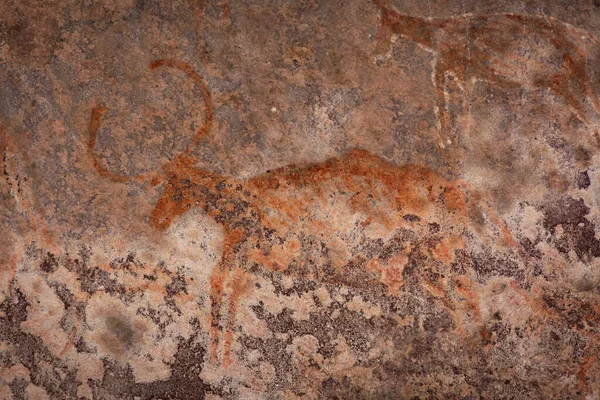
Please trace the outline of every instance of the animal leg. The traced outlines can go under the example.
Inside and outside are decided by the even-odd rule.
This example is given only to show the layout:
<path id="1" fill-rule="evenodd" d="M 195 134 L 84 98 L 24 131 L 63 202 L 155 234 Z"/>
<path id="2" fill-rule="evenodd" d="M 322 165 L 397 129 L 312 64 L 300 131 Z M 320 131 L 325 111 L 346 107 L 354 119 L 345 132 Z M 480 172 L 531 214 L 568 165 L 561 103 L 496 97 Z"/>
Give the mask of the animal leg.
<path id="1" fill-rule="evenodd" d="M 588 80 L 588 84 L 586 84 L 586 87 L 587 97 L 591 99 L 595 112 L 596 113 L 598 118 L 600 119 L 600 100 L 593 91 L 591 85 Z"/>
<path id="2" fill-rule="evenodd" d="M 232 230 L 228 231 L 223 245 L 224 251 L 220 261 L 211 274 L 210 281 L 210 289 L 211 309 L 209 334 L 210 342 L 209 346 L 211 363 L 217 364 L 218 358 L 219 337 L 222 305 L 224 294 L 225 284 L 231 272 L 231 267 L 235 260 L 235 246 L 243 240 L 244 232 L 240 230 Z"/>
<path id="3" fill-rule="evenodd" d="M 583 83 L 586 96 L 591 102 L 595 112 L 596 116 L 596 122 L 600 122 L 600 100 L 596 94 L 594 93 L 592 84 L 588 75 L 584 72 Z M 595 126 L 595 132 L 597 135 L 598 127 L 599 126 Z"/>
<path id="4" fill-rule="evenodd" d="M 444 139 L 448 126 L 448 121 L 447 102 L 445 90 L 446 79 L 446 75 L 445 71 L 438 62 L 435 67 L 434 76 L 434 86 L 436 91 L 437 97 L 438 118 L 440 125 L 440 132 L 439 137 L 440 143 L 440 147 L 445 148 Z"/>
<path id="5" fill-rule="evenodd" d="M 382 16 L 382 20 L 378 28 L 376 35 L 376 55 L 385 55 L 388 51 L 390 47 L 390 43 L 392 35 L 392 31 L 390 26 L 383 18 L 386 17 Z"/>
<path id="6" fill-rule="evenodd" d="M 518 244 L 511 234 L 508 226 L 501 216 L 490 206 L 487 203 L 481 194 L 473 188 L 471 184 L 466 181 L 458 179 L 458 180 L 453 181 L 452 186 L 461 188 L 469 197 L 468 205 L 469 209 L 465 211 L 467 215 L 476 211 L 473 207 L 480 207 L 480 211 L 482 210 L 486 212 L 489 219 L 496 227 L 499 231 L 502 242 L 496 242 L 516 249 L 518 248 Z"/>
<path id="7" fill-rule="evenodd" d="M 229 265 L 226 265 L 226 257 L 223 257 L 211 274 L 210 279 L 210 293 L 211 309 L 209 335 L 210 341 L 209 345 L 210 353 L 210 359 L 213 364 L 217 364 L 218 358 L 219 337 L 221 314 L 222 303 L 224 292 L 224 284 L 229 274 L 230 270 Z"/>
<path id="8" fill-rule="evenodd" d="M 600 117 L 600 101 L 593 91 L 592 84 L 586 70 L 586 61 L 587 55 L 583 52 L 581 48 L 576 48 L 574 55 L 564 55 L 565 66 L 568 70 L 568 75 L 561 76 L 562 79 L 554 82 L 560 85 L 559 89 L 565 88 L 571 95 L 573 104 L 577 104 L 584 109 L 584 101 L 578 99 L 573 95 L 573 91 L 568 89 L 570 82 L 581 84 L 583 93 L 591 102 L 596 115 L 596 123 Z M 583 111 L 581 118 L 589 126 L 591 122 L 590 115 Z M 595 129 L 597 133 L 597 126 L 594 126 Z M 570 101 L 565 98 L 568 103 Z M 569 104 L 573 107 L 575 105 Z"/>
<path id="9" fill-rule="evenodd" d="M 552 88 L 555 94 L 563 98 L 564 100 L 571 108 L 576 113 L 578 118 L 587 125 L 590 123 L 587 112 L 583 103 L 573 92 L 569 85 L 568 79 L 562 76 L 556 79 L 555 77 Z"/>
<path id="10" fill-rule="evenodd" d="M 232 291 L 228 300 L 228 312 L 224 335 L 223 358 L 223 365 L 227 366 L 231 364 L 231 347 L 233 342 L 238 303 L 240 298 L 247 286 L 247 282 L 246 275 L 242 269 L 237 268 L 230 279 Z"/>
<path id="11" fill-rule="evenodd" d="M 468 137 L 471 133 L 471 101 L 474 82 L 473 78 L 466 77 L 463 81 L 463 114 L 466 120 L 466 124 L 465 131 Z"/>

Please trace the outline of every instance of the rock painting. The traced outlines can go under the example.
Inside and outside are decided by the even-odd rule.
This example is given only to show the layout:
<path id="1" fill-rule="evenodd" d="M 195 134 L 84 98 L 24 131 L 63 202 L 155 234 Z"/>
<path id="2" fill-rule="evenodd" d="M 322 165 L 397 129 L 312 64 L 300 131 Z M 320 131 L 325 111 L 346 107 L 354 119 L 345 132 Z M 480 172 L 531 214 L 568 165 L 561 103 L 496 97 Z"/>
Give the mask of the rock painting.
<path id="1" fill-rule="evenodd" d="M 600 397 L 600 169 L 598 151 L 598 5 L 589 0 L 535 2 L 394 2 L 382 0 L 280 2 L 172 0 L 69 2 L 58 0 L 0 4 L 0 398 L 5 399 L 422 399 L 593 399 Z"/>

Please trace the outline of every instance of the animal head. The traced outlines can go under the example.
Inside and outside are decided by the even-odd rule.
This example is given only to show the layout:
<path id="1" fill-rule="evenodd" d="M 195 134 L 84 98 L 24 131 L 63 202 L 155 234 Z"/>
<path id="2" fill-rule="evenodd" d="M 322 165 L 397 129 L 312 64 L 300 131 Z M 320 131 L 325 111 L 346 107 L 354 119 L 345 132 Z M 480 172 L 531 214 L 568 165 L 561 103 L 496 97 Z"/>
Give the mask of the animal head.
<path id="1" fill-rule="evenodd" d="M 163 230 L 169 227 L 174 218 L 183 214 L 193 207 L 197 207 L 214 216 L 219 213 L 222 197 L 226 196 L 222 190 L 225 180 L 222 176 L 193 167 L 193 159 L 181 156 L 176 160 L 169 164 L 166 170 L 167 178 L 163 192 L 152 213 L 150 223 L 156 228 Z"/>
<path id="2" fill-rule="evenodd" d="M 189 64 L 169 59 L 159 59 L 149 64 L 149 68 L 153 70 L 165 67 L 179 69 L 188 75 L 198 87 L 203 95 L 204 105 L 204 125 L 198 129 L 183 152 L 168 163 L 149 173 L 133 176 L 129 176 L 112 173 L 101 165 L 94 152 L 99 127 L 103 117 L 108 110 L 103 104 L 99 103 L 93 108 L 89 128 L 88 155 L 95 169 L 104 177 L 114 182 L 122 182 L 135 181 L 148 183 L 156 185 L 166 182 L 166 188 L 158 205 L 168 204 L 167 199 L 185 198 L 189 201 L 195 196 L 188 196 L 184 191 L 192 187 L 191 181 L 197 186 L 210 187 L 209 182 L 216 178 L 213 174 L 194 168 L 195 158 L 191 155 L 192 151 L 209 130 L 212 120 L 212 106 L 210 94 L 200 75 Z M 174 210 L 177 204 L 184 208 L 188 204 L 172 201 L 169 206 L 157 207 L 150 220 L 155 227 L 165 229 L 170 223 L 170 217 L 183 213 L 184 209 Z"/>
<path id="3" fill-rule="evenodd" d="M 393 33 L 402 35 L 428 48 L 434 48 L 436 39 L 436 33 L 440 27 L 439 22 L 429 19 L 405 15 L 398 12 L 394 9 L 390 0 L 372 0 L 375 6 L 379 9 L 381 16 L 380 24 L 377 35 L 378 47 L 378 53 L 383 52 L 383 49 L 388 46 L 391 37 Z"/>

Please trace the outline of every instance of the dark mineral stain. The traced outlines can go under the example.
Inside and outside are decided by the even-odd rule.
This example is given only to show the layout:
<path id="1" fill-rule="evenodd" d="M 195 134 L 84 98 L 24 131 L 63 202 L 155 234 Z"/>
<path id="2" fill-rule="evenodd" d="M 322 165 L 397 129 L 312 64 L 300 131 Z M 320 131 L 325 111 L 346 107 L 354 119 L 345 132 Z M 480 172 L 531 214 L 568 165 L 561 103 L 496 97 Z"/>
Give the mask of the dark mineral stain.
<path id="1" fill-rule="evenodd" d="M 358 400 L 366 398 L 367 393 L 364 388 L 357 387 L 351 383 L 351 381 L 348 377 L 344 377 L 339 380 L 331 378 L 324 380 L 321 385 L 320 392 L 324 398 L 335 400 Z"/>
<path id="2" fill-rule="evenodd" d="M 26 400 L 25 394 L 26 392 L 25 390 L 28 385 L 28 383 L 25 379 L 17 378 L 19 379 L 15 379 L 9 384 L 13 397 L 14 400 Z"/>
<path id="3" fill-rule="evenodd" d="M 177 294 L 182 292 L 187 294 L 187 284 L 184 277 L 180 275 L 176 275 L 171 278 L 172 280 L 170 284 L 166 287 L 166 291 L 168 296 L 173 296 Z"/>
<path id="4" fill-rule="evenodd" d="M 196 335 L 189 339 L 180 341 L 174 360 L 170 363 L 171 371 L 171 376 L 168 380 L 148 383 L 136 383 L 131 369 L 105 360 L 106 373 L 101 383 L 93 383 L 94 398 L 117 398 L 125 400 L 132 400 L 137 397 L 143 400 L 161 399 L 168 400 L 203 400 L 207 394 L 224 395 L 220 391 L 201 380 L 199 376 L 202 370 L 206 352 L 204 347 L 196 342 Z"/>
<path id="5" fill-rule="evenodd" d="M 418 222 L 422 219 L 419 216 L 410 214 L 406 214 L 408 215 L 404 215 L 403 217 L 406 221 L 413 222 Z"/>
<path id="6" fill-rule="evenodd" d="M 571 329 L 583 330 L 587 326 L 598 326 L 600 323 L 600 313 L 595 304 L 584 298 L 579 298 L 571 293 L 564 291 L 557 290 L 543 294 L 542 299 L 546 306 L 553 310 L 560 319 Z"/>
<path id="7" fill-rule="evenodd" d="M 586 189 L 590 186 L 591 182 L 587 171 L 583 171 L 578 174 L 576 182 L 579 189 Z"/>
<path id="8" fill-rule="evenodd" d="M 54 272 L 58 266 L 58 262 L 55 256 L 51 253 L 47 253 L 47 255 L 45 259 L 41 262 L 40 268 L 43 272 L 50 273 Z"/>
<path id="9" fill-rule="evenodd" d="M 119 317 L 109 316 L 106 320 L 107 327 L 115 336 L 125 347 L 129 346 L 132 343 L 134 335 L 134 331 L 130 323 L 124 317 Z"/>
<path id="10" fill-rule="evenodd" d="M 51 398 L 76 398 L 77 388 L 76 371 L 68 367 L 64 361 L 54 356 L 45 346 L 39 337 L 20 331 L 20 323 L 27 319 L 27 310 L 30 305 L 22 293 L 17 289 L 13 289 L 13 295 L 0 304 L 0 311 L 3 315 L 0 319 L 0 338 L 13 346 L 14 357 L 30 371 L 31 382 L 35 385 L 43 388 L 50 394 Z M 19 385 L 18 381 L 15 385 Z"/>
<path id="11" fill-rule="evenodd" d="M 147 0 L 136 0 L 135 2 L 135 6 L 136 10 L 141 11 L 143 11 L 147 6 Z"/>
<path id="12" fill-rule="evenodd" d="M 438 313 L 427 316 L 423 322 L 423 326 L 424 330 L 430 333 L 435 335 L 441 331 L 448 331 L 454 328 L 455 324 L 451 316 L 446 312 L 443 311 Z"/>
<path id="13" fill-rule="evenodd" d="M 514 278 L 521 283 L 524 279 L 524 271 L 520 269 L 517 263 L 508 256 L 506 258 L 502 258 L 498 255 L 494 255 L 491 251 L 486 251 L 488 252 L 472 253 L 470 259 L 471 263 L 470 267 L 480 276 L 487 279 L 492 276 L 502 276 Z"/>
<path id="14" fill-rule="evenodd" d="M 595 238 L 595 228 L 592 222 L 586 218 L 590 209 L 585 204 L 583 199 L 576 199 L 566 196 L 550 199 L 540 208 L 544 214 L 544 220 L 543 225 L 548 231 L 554 234 L 553 241 L 558 250 L 564 253 L 568 253 L 572 249 L 580 259 L 588 260 L 591 257 L 596 257 L 600 256 L 600 241 Z M 556 229 L 560 225 L 564 233 L 557 237 Z"/>
<path id="15" fill-rule="evenodd" d="M 79 260 L 75 260 L 66 264 L 67 269 L 76 272 L 78 275 L 78 279 L 83 290 L 90 294 L 97 292 L 101 288 L 107 292 L 112 294 L 113 293 L 124 294 L 126 290 L 125 286 L 112 277 L 109 272 L 98 267 L 91 267 L 85 262 Z"/>

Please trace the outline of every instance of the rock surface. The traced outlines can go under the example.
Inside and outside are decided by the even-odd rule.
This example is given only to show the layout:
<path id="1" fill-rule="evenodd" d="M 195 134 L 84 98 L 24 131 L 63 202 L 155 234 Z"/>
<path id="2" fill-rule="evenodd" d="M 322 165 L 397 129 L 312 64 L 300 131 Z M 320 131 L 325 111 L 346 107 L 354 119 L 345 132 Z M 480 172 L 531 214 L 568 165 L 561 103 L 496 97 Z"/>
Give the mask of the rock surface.
<path id="1" fill-rule="evenodd" d="M 600 399 L 600 31 L 600 1 L 538 1 L 316 1 L 0 0 L 0 329 L 0 398 L 5 399 L 393 399 Z"/>

